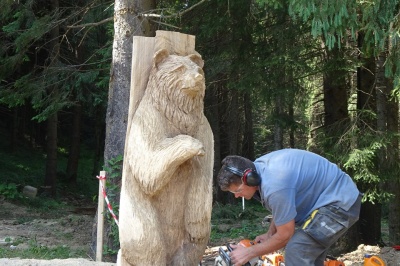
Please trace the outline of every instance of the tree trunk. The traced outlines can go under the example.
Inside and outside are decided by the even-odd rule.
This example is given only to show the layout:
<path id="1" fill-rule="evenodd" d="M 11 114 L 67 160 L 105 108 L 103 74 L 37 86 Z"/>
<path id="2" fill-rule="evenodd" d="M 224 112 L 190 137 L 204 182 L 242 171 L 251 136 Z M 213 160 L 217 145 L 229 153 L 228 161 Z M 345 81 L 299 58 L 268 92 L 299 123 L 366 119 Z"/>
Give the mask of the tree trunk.
<path id="1" fill-rule="evenodd" d="M 114 33 L 113 54 L 110 77 L 109 94 L 106 116 L 106 133 L 104 158 L 106 166 L 109 160 L 115 158 L 120 155 L 123 155 L 128 117 L 130 86 L 132 51 L 132 36 L 146 36 L 151 37 L 155 36 L 155 31 L 147 20 L 137 16 L 138 13 L 143 13 L 147 11 L 155 9 L 155 1 L 151 0 L 132 1 L 124 0 L 116 0 L 114 6 Z"/>
<path id="2" fill-rule="evenodd" d="M 73 108 L 73 118 L 71 130 L 71 142 L 69 152 L 67 167 L 66 172 L 67 178 L 70 184 L 75 185 L 77 184 L 77 176 L 79 161 L 80 154 L 81 128 L 82 106 L 79 101 Z"/>
<path id="3" fill-rule="evenodd" d="M 240 153 L 239 147 L 240 129 L 240 124 L 241 118 L 240 120 L 239 103 L 239 92 L 235 90 L 230 90 L 232 91 L 227 91 L 228 99 L 226 109 L 226 120 L 224 126 L 227 137 L 225 141 L 227 145 L 228 149 L 227 150 L 229 155 L 239 155 Z M 235 204 L 236 200 L 233 194 L 225 192 L 227 196 L 227 201 L 231 204 Z"/>
<path id="4" fill-rule="evenodd" d="M 289 111 L 288 113 L 290 122 L 289 137 L 289 147 L 291 148 L 295 148 L 295 126 L 294 109 L 294 103 L 293 101 L 289 101 Z"/>
<path id="5" fill-rule="evenodd" d="M 365 202 L 362 205 L 360 215 L 360 223 L 361 243 L 368 245 L 378 245 L 382 244 L 381 237 L 381 204 L 377 203 Z"/>
<path id="6" fill-rule="evenodd" d="M 385 243 L 391 246 L 400 242 L 400 180 L 398 176 L 398 168 L 397 163 L 399 156 L 399 142 L 397 137 L 390 137 L 398 132 L 399 107 L 395 100 L 391 99 L 391 92 L 393 89 L 393 84 L 391 80 L 387 79 L 384 75 L 385 70 L 384 65 L 386 57 L 384 53 L 377 59 L 377 80 L 376 84 L 377 106 L 377 130 L 383 135 L 388 135 L 390 139 L 390 144 L 386 147 L 382 149 L 379 155 L 379 164 L 378 166 L 380 173 L 384 174 L 388 177 L 382 189 L 394 195 L 394 197 L 388 202 L 389 210 L 388 218 L 389 230 L 389 243 Z"/>
<path id="7" fill-rule="evenodd" d="M 388 221 L 389 227 L 389 246 L 396 245 L 400 243 L 400 178 L 398 174 L 398 168 L 397 164 L 399 156 L 399 149 L 398 151 L 399 143 L 398 138 L 393 137 L 391 143 L 388 147 L 388 158 L 391 158 L 392 167 L 391 171 L 392 173 L 391 178 L 388 182 L 388 192 L 393 194 L 395 196 L 389 202 L 389 217 Z M 398 132 L 399 124 L 399 108 L 398 104 L 395 100 L 391 99 L 388 103 L 388 131 L 392 133 Z M 389 82 L 388 86 L 393 89 L 393 83 Z"/>
<path id="8" fill-rule="evenodd" d="M 45 176 L 44 185 L 51 197 L 56 197 L 56 193 L 57 165 L 57 130 L 58 116 L 56 112 L 55 114 L 51 115 L 47 120 L 47 127 L 46 152 L 47 156 L 46 163 L 46 171 Z"/>
<path id="9" fill-rule="evenodd" d="M 99 170 L 102 164 L 103 160 L 104 151 L 105 127 L 105 122 L 104 118 L 105 109 L 103 106 L 99 105 L 95 107 L 94 121 L 95 119 L 94 131 L 95 147 L 94 152 L 93 165 L 92 176 L 95 176 L 99 174 L 98 170 Z"/>
<path id="10" fill-rule="evenodd" d="M 155 30 L 148 19 L 138 16 L 139 13 L 145 13 L 156 8 L 156 2 L 153 0 L 137 0 L 133 1 L 125 0 L 115 0 L 114 7 L 114 29 L 113 54 L 110 73 L 109 94 L 106 115 L 106 129 L 104 149 L 104 163 L 107 168 L 110 161 L 124 154 L 124 150 L 128 118 L 132 53 L 132 40 L 133 36 L 142 36 L 155 37 Z M 110 233 L 111 229 L 110 221 L 106 220 L 104 226 L 107 239 L 105 242 L 108 248 L 116 253 L 120 249 L 116 245 L 115 236 Z M 122 173 L 120 169 L 110 169 L 118 172 L 115 178 L 107 181 L 118 185 L 122 177 Z M 117 191 L 113 191 L 114 197 L 109 197 L 109 200 L 114 203 L 119 202 L 119 193 L 120 187 Z M 96 225 L 92 235 L 92 251 L 96 250 Z M 117 256 L 113 256 L 110 260 L 115 261 Z M 97 222 L 97 213 L 94 221 Z"/>
<path id="11" fill-rule="evenodd" d="M 374 74 L 376 73 L 375 60 L 372 58 L 365 58 L 363 66 L 358 69 L 357 76 L 357 108 L 360 122 L 358 125 L 360 132 L 367 130 L 367 126 L 376 130 L 377 121 L 367 116 L 363 115 L 364 111 L 369 111 L 376 112 L 376 95 L 374 87 L 376 81 Z M 376 245 L 381 243 L 381 204 L 377 202 L 374 203 L 366 202 L 362 204 L 360 216 L 360 230 L 362 237 L 362 242 L 371 245 Z M 372 188 L 377 184 L 365 183 L 359 184 L 359 188 L 362 192 L 366 192 L 370 187 Z M 365 145 L 369 146 L 369 143 L 362 143 L 358 142 L 358 148 L 364 148 Z"/>
<path id="12" fill-rule="evenodd" d="M 228 93 L 230 98 L 229 103 L 227 107 L 227 118 L 226 123 L 228 139 L 229 147 L 229 154 L 239 154 L 239 146 L 240 130 L 240 126 L 239 103 L 239 92 L 232 90 Z"/>
<path id="13" fill-rule="evenodd" d="M 348 112 L 348 99 L 347 94 L 349 89 L 346 83 L 346 72 L 340 69 L 341 65 L 346 64 L 343 62 L 344 52 L 339 50 L 339 48 L 335 47 L 330 51 L 326 51 L 326 62 L 328 65 L 332 65 L 333 71 L 332 69 L 324 73 L 323 81 L 324 95 L 324 124 L 326 131 L 327 138 L 331 140 L 330 144 L 336 144 L 339 138 L 343 135 L 346 128 L 346 123 L 349 117 Z"/>
<path id="14" fill-rule="evenodd" d="M 331 50 L 325 50 L 325 61 L 326 65 L 330 66 L 323 76 L 323 89 L 324 111 L 324 121 L 325 137 L 324 144 L 332 150 L 335 149 L 337 154 L 341 154 L 348 147 L 342 147 L 339 140 L 346 132 L 350 118 L 349 120 L 348 103 L 348 93 L 351 88 L 346 80 L 348 73 L 341 69 L 344 65 L 344 51 L 336 47 Z M 339 239 L 332 248 L 335 254 L 351 251 L 358 247 L 358 225 L 356 224 L 349 229 L 344 236 Z"/>
<path id="15" fill-rule="evenodd" d="M 247 92 L 245 92 L 243 96 L 244 100 L 244 117 L 245 115 L 244 122 L 244 133 L 242 151 L 243 156 L 251 160 L 255 160 L 254 142 L 253 121 L 251 95 Z"/>
<path id="16" fill-rule="evenodd" d="M 398 174 L 399 167 L 397 163 L 399 156 L 399 141 L 396 136 L 399 131 L 399 105 L 396 99 L 389 97 L 390 93 L 394 88 L 393 78 L 385 78 L 385 82 L 389 98 L 388 103 L 387 126 L 390 133 L 396 134 L 391 140 L 391 145 L 388 146 L 388 158 L 392 158 L 391 164 L 393 168 L 391 178 L 388 182 L 388 192 L 393 194 L 394 198 L 389 201 L 389 216 L 388 220 L 389 228 L 389 246 L 396 245 L 400 243 L 400 178 Z M 393 49 L 393 41 L 391 36 L 388 42 L 388 49 L 387 54 L 391 54 Z M 385 67 L 381 64 L 382 71 Z"/>
<path id="17" fill-rule="evenodd" d="M 11 135 L 10 150 L 12 153 L 16 151 L 17 149 L 18 138 L 19 120 L 20 119 L 19 115 L 19 111 L 20 107 L 14 107 L 12 110 L 12 121 L 13 121 L 11 129 Z"/>
<path id="18" fill-rule="evenodd" d="M 323 101 L 323 92 L 320 91 L 324 88 L 316 89 L 312 93 L 312 98 L 311 111 L 309 129 L 307 147 L 308 150 L 319 154 L 322 154 L 321 146 L 318 142 L 318 137 L 317 139 L 319 128 L 323 127 L 323 120 L 322 116 L 324 107 L 322 103 Z"/>
<path id="19" fill-rule="evenodd" d="M 46 152 L 47 156 L 46 165 L 46 170 L 44 184 L 46 188 L 47 186 L 49 192 L 52 197 L 56 197 L 57 162 L 57 148 L 58 120 L 58 116 L 57 111 L 49 116 L 47 120 L 46 141 Z M 51 65 L 55 65 L 58 60 L 59 50 L 59 27 L 55 26 L 51 31 L 50 36 L 50 53 L 49 60 Z M 58 89 L 55 84 L 50 90 L 49 95 L 54 95 L 51 97 L 57 97 L 58 93 Z M 52 0 L 51 2 L 52 10 L 58 10 L 59 6 L 58 0 Z"/>
<path id="20" fill-rule="evenodd" d="M 279 150 L 283 148 L 283 135 L 282 118 L 284 113 L 282 96 L 278 95 L 275 99 L 275 111 L 274 118 L 275 116 L 274 133 L 274 146 L 275 150 Z"/>

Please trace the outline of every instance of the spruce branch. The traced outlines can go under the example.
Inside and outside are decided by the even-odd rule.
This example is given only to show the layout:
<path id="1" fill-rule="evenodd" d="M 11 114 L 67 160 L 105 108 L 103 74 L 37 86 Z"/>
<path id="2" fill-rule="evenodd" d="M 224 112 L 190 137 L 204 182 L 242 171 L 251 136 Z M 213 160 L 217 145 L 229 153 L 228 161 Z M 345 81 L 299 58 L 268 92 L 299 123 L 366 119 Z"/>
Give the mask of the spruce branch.
<path id="1" fill-rule="evenodd" d="M 137 14 L 137 17 L 151 18 L 170 19 L 168 18 L 180 17 L 194 9 L 209 0 L 201 0 L 201 1 L 188 8 L 181 12 L 178 12 L 174 14 L 165 16 L 166 15 L 152 13 L 148 14 L 144 13 L 141 13 Z M 105 19 L 98 22 L 88 23 L 77 25 L 72 25 L 66 27 L 68 28 L 81 28 L 98 26 L 111 21 L 115 18 L 111 17 L 110 17 Z M 157 22 L 161 24 L 163 23 L 159 22 Z"/>
<path id="2" fill-rule="evenodd" d="M 98 22 L 91 23 L 87 23 L 79 25 L 75 25 L 67 26 L 67 28 L 71 28 L 69 29 L 76 28 L 82 28 L 89 27 L 98 26 L 113 20 L 113 17 L 108 17 L 110 18 L 107 18 Z"/>

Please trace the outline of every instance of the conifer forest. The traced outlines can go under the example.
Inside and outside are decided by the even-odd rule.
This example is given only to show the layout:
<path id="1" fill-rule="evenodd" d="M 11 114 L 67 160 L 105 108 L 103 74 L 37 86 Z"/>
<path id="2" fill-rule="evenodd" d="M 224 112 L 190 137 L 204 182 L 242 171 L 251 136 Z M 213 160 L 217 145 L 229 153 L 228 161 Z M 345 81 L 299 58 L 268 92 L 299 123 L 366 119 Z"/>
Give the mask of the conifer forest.
<path id="1" fill-rule="evenodd" d="M 194 0 L 181 1 L 157 0 L 18 0 L 1 0 L 0 20 L 0 135 L 2 152 L 10 154 L 24 151 L 29 158 L 32 150 L 41 151 L 45 159 L 42 174 L 35 179 L 38 186 L 48 187 L 48 196 L 55 197 L 60 193 L 59 185 L 67 180 L 72 189 L 79 188 L 85 178 L 91 178 L 102 169 L 113 170 L 116 187 L 120 181 L 118 175 L 123 154 L 128 110 L 132 40 L 133 36 L 154 36 L 157 30 L 175 31 L 196 36 L 196 49 L 205 62 L 206 93 L 204 101 L 204 111 L 211 125 L 214 136 L 214 175 L 218 172 L 222 159 L 229 154 L 237 154 L 252 159 L 269 152 L 285 148 L 306 149 L 322 155 L 338 165 L 350 175 L 364 195 L 360 220 L 346 239 L 350 249 L 361 243 L 375 245 L 381 242 L 381 219 L 387 219 L 389 231 L 389 241 L 392 245 L 400 243 L 400 147 L 399 139 L 400 59 L 400 2 L 396 0 L 349 1 L 307 0 Z M 213 201 L 222 204 L 242 204 L 227 193 L 220 191 L 214 179 Z M 81 177 L 78 172 L 83 151 L 93 159 L 93 164 L 85 166 L 91 177 Z M 18 182 L 18 176 L 0 175 L 0 184 Z M 60 152 L 67 162 L 60 166 Z"/>

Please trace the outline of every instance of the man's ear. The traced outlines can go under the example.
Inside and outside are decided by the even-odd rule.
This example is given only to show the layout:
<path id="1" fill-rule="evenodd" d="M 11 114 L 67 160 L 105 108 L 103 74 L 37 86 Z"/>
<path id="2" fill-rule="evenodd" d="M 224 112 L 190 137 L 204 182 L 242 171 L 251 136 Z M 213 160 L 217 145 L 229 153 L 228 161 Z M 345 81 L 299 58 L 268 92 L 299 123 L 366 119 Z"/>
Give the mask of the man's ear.
<path id="1" fill-rule="evenodd" d="M 204 62 L 199 54 L 191 54 L 187 56 L 189 57 L 188 58 L 195 63 L 201 68 L 205 67 L 204 66 Z"/>
<path id="2" fill-rule="evenodd" d="M 155 54 L 153 58 L 153 63 L 155 67 L 159 67 L 157 66 L 164 61 L 169 55 L 169 53 L 167 49 L 159 49 Z"/>

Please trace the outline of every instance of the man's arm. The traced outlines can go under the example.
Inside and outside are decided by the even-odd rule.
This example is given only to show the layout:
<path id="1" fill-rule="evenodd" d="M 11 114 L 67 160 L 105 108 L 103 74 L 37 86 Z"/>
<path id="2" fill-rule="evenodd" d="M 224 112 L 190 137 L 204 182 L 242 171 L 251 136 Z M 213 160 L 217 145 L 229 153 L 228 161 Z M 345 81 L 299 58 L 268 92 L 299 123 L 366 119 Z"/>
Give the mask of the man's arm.
<path id="1" fill-rule="evenodd" d="M 274 220 L 272 219 L 268 230 L 267 233 L 261 235 L 256 237 L 255 240 L 256 243 L 260 243 L 266 241 L 273 235 L 277 232 L 277 231 Z"/>
<path id="2" fill-rule="evenodd" d="M 268 240 L 252 246 L 250 247 L 244 247 L 240 245 L 232 245 L 233 250 L 230 254 L 231 260 L 233 264 L 240 265 L 244 264 L 253 258 L 256 257 L 271 253 L 282 248 L 286 245 L 293 235 L 295 231 L 295 223 L 293 219 L 287 223 L 279 226 L 273 226 L 276 228 L 276 232 L 268 238 Z M 268 234 L 270 230 L 266 233 Z"/>

